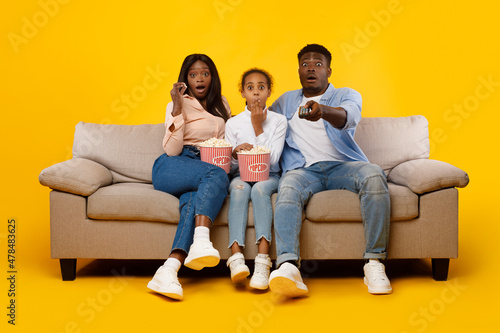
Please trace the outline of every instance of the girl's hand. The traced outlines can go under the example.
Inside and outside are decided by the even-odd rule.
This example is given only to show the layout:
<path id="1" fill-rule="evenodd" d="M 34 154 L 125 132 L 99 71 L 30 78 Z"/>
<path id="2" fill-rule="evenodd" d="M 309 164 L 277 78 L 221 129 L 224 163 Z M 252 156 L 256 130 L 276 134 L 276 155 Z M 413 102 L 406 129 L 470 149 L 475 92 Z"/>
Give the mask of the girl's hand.
<path id="1" fill-rule="evenodd" d="M 182 96 L 183 96 L 187 88 L 187 85 L 183 82 L 178 82 L 174 83 L 173 88 L 170 92 L 173 104 L 172 116 L 176 116 L 182 113 L 183 100 Z"/>
<path id="2" fill-rule="evenodd" d="M 237 159 L 237 153 L 244 150 L 251 150 L 253 147 L 254 146 L 248 143 L 244 143 L 237 146 L 233 149 L 232 155 L 234 159 Z"/>
<path id="3" fill-rule="evenodd" d="M 248 108 L 251 112 L 251 119 L 252 125 L 254 129 L 255 135 L 257 136 L 263 133 L 263 124 L 267 117 L 267 112 L 264 112 L 264 104 L 263 106 L 260 99 L 253 99 L 255 100 L 249 102 Z"/>

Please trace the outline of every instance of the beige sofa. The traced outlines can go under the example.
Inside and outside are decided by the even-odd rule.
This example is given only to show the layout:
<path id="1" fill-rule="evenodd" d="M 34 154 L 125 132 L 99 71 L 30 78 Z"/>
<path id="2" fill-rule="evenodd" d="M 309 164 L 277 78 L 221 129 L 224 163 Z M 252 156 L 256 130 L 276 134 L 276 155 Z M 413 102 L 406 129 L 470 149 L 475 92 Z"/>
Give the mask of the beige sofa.
<path id="1" fill-rule="evenodd" d="M 163 124 L 125 125 L 103 125 L 79 122 L 76 126 L 72 159 L 51 166 L 42 171 L 39 177 L 40 183 L 51 188 L 50 201 L 51 256 L 60 260 L 63 280 L 74 280 L 76 275 L 76 262 L 78 258 L 150 259 L 164 259 L 168 257 L 179 217 L 178 199 L 171 195 L 155 190 L 151 184 L 151 169 L 156 158 L 162 153 Z M 388 258 L 432 258 L 433 275 L 436 280 L 447 280 L 449 259 L 458 257 L 458 187 L 465 187 L 469 180 L 465 172 L 447 163 L 429 159 L 428 121 L 421 115 L 397 118 L 364 118 L 358 126 L 355 138 L 371 162 L 380 165 L 388 176 L 391 201 L 391 229 Z M 344 190 L 320 192 L 311 198 L 304 212 L 304 221 L 301 233 L 301 258 L 314 260 L 333 259 L 361 259 L 364 251 L 364 237 L 357 194 Z M 212 241 L 224 260 L 229 257 L 227 216 L 228 205 L 227 199 L 211 231 Z M 253 214 L 250 206 L 246 256 L 251 259 L 256 254 L 255 237 L 253 226 Z M 271 257 L 276 256 L 273 242 Z"/>

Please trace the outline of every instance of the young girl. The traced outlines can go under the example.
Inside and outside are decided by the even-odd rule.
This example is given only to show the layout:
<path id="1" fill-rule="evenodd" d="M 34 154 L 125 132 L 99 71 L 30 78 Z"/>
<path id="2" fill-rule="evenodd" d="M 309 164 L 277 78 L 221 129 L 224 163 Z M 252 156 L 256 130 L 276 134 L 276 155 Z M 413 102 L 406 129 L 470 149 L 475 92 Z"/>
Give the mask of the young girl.
<path id="1" fill-rule="evenodd" d="M 251 149 L 255 145 L 268 147 L 271 151 L 269 180 L 253 183 L 249 183 L 242 181 L 238 174 L 232 180 L 229 187 L 230 197 L 230 203 L 228 217 L 230 239 L 229 246 L 233 255 L 228 259 L 227 264 L 230 268 L 232 281 L 236 283 L 242 282 L 250 273 L 249 269 L 245 264 L 245 259 L 242 251 L 245 245 L 245 238 L 249 201 L 251 199 L 253 207 L 254 222 L 258 249 L 258 254 L 255 260 L 254 273 L 250 281 L 250 287 L 263 290 L 268 288 L 269 272 L 272 264 L 269 255 L 269 246 L 271 239 L 271 230 L 273 215 L 271 200 L 271 195 L 277 191 L 279 179 L 279 167 L 278 163 L 283 149 L 287 125 L 287 117 L 267 110 L 266 101 L 272 90 L 272 77 L 264 70 L 254 68 L 245 72 L 242 76 L 240 84 L 241 96 L 246 99 L 247 106 L 243 112 L 227 121 L 226 128 L 226 140 L 233 145 L 232 173 L 236 171 L 237 165 L 238 152 Z"/>
<path id="2" fill-rule="evenodd" d="M 182 264 L 196 270 L 217 265 L 220 259 L 219 252 L 213 247 L 209 237 L 209 230 L 227 196 L 229 181 L 226 172 L 221 168 L 201 161 L 197 145 L 202 142 L 213 137 L 220 139 L 224 137 L 225 123 L 230 116 L 230 109 L 226 99 L 221 94 L 221 84 L 215 64 L 208 56 L 201 54 L 192 54 L 185 58 L 178 79 L 170 93 L 173 100 L 167 106 L 165 123 L 166 131 L 163 141 L 165 153 L 155 161 L 152 172 L 152 181 L 155 189 L 169 193 L 179 198 L 180 219 L 176 232 L 170 256 L 162 266 L 158 269 L 153 278 L 148 284 L 148 288 L 174 299 L 181 300 L 183 296 L 183 290 L 178 280 L 177 273 Z"/>

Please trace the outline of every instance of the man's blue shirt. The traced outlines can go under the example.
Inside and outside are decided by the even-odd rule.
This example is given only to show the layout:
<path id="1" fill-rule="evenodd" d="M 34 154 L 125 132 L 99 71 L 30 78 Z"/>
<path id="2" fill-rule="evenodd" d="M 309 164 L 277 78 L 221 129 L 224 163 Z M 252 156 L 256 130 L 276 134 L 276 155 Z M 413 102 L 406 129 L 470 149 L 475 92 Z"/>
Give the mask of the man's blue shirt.
<path id="1" fill-rule="evenodd" d="M 363 161 L 368 162 L 368 160 L 360 148 L 354 140 L 354 136 L 355 130 L 361 118 L 361 111 L 362 99 L 360 94 L 355 90 L 348 88 L 336 88 L 330 83 L 319 103 L 320 104 L 332 107 L 341 107 L 347 112 L 347 120 L 344 128 L 340 129 L 335 128 L 327 121 L 321 119 L 324 123 L 328 137 L 339 153 L 343 155 L 346 161 Z M 283 173 L 298 168 L 303 167 L 306 163 L 305 158 L 292 138 L 290 131 L 290 126 L 287 130 L 284 147 L 281 158 L 281 168 Z M 300 105 L 304 97 L 302 89 L 287 92 L 280 96 L 271 106 L 271 110 L 286 116 L 289 122 Z"/>

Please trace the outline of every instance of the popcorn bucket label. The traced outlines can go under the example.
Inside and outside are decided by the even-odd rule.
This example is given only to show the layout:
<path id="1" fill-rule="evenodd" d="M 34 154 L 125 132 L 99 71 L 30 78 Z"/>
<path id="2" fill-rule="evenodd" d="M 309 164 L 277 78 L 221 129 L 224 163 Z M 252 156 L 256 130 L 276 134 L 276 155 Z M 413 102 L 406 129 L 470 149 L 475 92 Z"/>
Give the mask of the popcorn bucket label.
<path id="1" fill-rule="evenodd" d="M 248 166 L 249 171 L 255 173 L 260 173 L 264 172 L 268 170 L 268 165 L 264 163 L 255 163 Z"/>
<path id="2" fill-rule="evenodd" d="M 269 173 L 270 153 L 265 153 L 263 154 L 238 154 L 238 159 L 240 174 L 241 179 L 244 181 L 255 182 L 267 180 L 269 179 Z"/>
<path id="3" fill-rule="evenodd" d="M 224 169 L 228 174 L 230 170 L 230 163 L 231 159 L 232 147 L 200 147 L 200 156 L 202 161 L 218 166 Z"/>
<path id="4" fill-rule="evenodd" d="M 213 164 L 219 166 L 223 166 L 229 164 L 230 160 L 231 159 L 227 156 L 217 156 L 213 158 L 212 161 Z"/>

